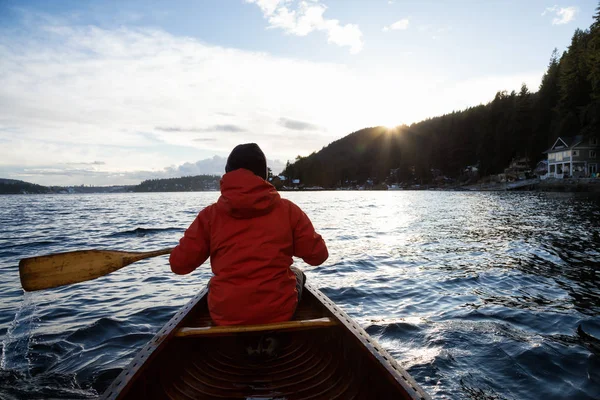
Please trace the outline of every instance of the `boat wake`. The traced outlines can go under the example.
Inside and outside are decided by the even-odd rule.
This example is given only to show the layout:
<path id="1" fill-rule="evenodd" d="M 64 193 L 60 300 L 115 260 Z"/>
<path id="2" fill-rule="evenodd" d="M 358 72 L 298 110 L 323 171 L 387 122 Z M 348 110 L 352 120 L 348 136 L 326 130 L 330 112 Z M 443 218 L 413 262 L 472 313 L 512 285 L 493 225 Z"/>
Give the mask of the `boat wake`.
<path id="1" fill-rule="evenodd" d="M 36 305 L 32 300 L 33 294 L 26 293 L 21 304 L 2 341 L 2 353 L 0 357 L 0 370 L 7 370 L 11 369 L 26 372 L 29 376 L 30 365 L 30 361 L 28 357 L 32 338 L 33 324 Z"/>
<path id="2" fill-rule="evenodd" d="M 32 377 L 20 372 L 12 370 L 0 370 L 0 398 L 5 400 L 30 399 L 38 398 L 41 399 L 58 398 L 79 399 L 92 399 L 98 397 L 98 393 L 92 388 L 81 388 L 74 376 L 58 374 L 42 374 Z"/>

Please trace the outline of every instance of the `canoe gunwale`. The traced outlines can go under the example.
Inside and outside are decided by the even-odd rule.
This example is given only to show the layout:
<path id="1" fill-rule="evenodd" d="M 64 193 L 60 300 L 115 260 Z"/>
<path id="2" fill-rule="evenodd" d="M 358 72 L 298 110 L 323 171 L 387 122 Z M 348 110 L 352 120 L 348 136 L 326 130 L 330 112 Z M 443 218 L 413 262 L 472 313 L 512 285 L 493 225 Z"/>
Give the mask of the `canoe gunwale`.
<path id="1" fill-rule="evenodd" d="M 431 398 L 410 375 L 405 369 L 401 367 L 393 357 L 375 341 L 375 340 L 338 306 L 319 290 L 307 282 L 304 287 L 315 296 L 323 306 L 327 308 L 347 329 L 369 352 L 394 378 L 414 400 L 431 400 Z"/>

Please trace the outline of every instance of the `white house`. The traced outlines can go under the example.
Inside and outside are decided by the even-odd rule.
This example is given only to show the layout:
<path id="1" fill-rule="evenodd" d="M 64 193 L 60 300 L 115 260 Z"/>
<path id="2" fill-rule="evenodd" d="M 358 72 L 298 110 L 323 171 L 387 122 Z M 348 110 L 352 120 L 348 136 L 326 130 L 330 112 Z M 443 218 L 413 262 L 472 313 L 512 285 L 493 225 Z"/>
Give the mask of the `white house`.
<path id="1" fill-rule="evenodd" d="M 555 178 L 572 177 L 588 177 L 597 174 L 599 170 L 598 166 L 599 162 L 598 153 L 600 147 L 598 136 L 580 136 L 571 137 L 559 137 L 550 149 L 544 152 L 548 154 L 548 164 L 547 177 Z"/>

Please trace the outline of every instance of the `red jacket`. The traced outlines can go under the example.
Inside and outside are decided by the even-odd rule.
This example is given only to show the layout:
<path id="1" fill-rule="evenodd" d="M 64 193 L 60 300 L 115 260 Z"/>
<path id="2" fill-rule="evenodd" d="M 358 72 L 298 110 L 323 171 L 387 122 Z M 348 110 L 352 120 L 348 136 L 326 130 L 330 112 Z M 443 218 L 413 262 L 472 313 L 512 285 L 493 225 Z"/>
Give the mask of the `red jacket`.
<path id="1" fill-rule="evenodd" d="M 296 308 L 297 296 L 295 275 L 290 268 L 293 256 L 300 257 L 307 263 L 314 266 L 322 264 L 329 256 L 323 238 L 316 233 L 309 219 L 301 209 L 290 201 L 281 198 L 273 186 L 248 170 L 239 169 L 224 175 L 221 181 L 221 195 L 217 202 L 201 211 L 170 255 L 171 268 L 174 273 L 185 274 L 192 272 L 210 257 L 213 276 L 211 280 L 208 298 L 209 311 L 214 322 L 219 325 L 258 324 L 285 321 L 291 318 Z"/>

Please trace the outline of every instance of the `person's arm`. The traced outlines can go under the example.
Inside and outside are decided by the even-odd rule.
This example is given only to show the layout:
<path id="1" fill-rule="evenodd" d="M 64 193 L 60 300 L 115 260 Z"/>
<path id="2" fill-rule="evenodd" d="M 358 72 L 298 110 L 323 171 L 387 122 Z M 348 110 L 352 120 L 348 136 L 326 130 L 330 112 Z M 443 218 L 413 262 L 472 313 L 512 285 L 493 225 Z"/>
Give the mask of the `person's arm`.
<path id="1" fill-rule="evenodd" d="M 208 258 L 210 254 L 210 229 L 209 208 L 204 208 L 199 214 L 180 240 L 179 245 L 174 248 L 170 255 L 169 261 L 173 272 L 181 275 L 190 273 L 204 263 Z"/>
<path id="2" fill-rule="evenodd" d="M 308 216 L 295 204 L 291 203 L 292 211 L 292 221 L 294 244 L 294 256 L 302 258 L 308 264 L 314 266 L 320 265 L 328 259 L 328 251 L 324 241 L 321 235 L 317 234 Z"/>

